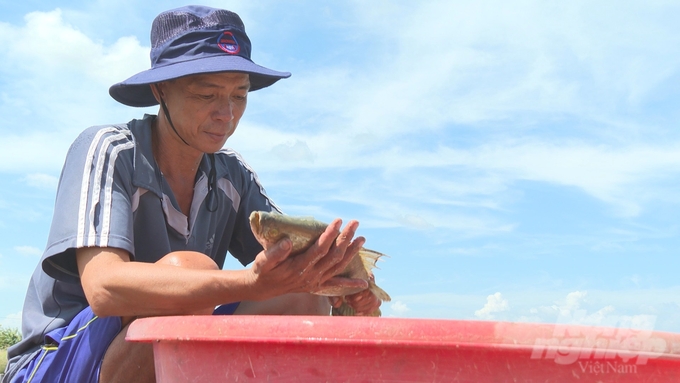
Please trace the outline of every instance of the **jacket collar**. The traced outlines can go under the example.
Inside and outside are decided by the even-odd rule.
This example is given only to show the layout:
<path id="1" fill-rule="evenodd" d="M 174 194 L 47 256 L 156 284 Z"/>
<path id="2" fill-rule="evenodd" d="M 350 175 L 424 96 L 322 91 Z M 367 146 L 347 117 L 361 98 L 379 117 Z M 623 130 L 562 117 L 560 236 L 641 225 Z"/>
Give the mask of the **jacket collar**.
<path id="1" fill-rule="evenodd" d="M 156 194 L 159 198 L 162 197 L 163 191 L 161 184 L 162 180 L 160 170 L 153 155 L 152 144 L 152 136 L 153 122 L 156 116 L 154 115 L 145 114 L 143 118 L 132 120 L 129 124 L 129 128 L 132 133 L 135 140 L 134 171 L 132 180 L 133 186 L 146 189 Z M 202 174 L 207 177 L 210 167 L 210 163 L 205 153 L 199 166 L 200 171 L 197 175 L 196 180 L 200 179 Z M 217 175 L 218 179 L 225 176 L 226 170 L 217 164 Z"/>

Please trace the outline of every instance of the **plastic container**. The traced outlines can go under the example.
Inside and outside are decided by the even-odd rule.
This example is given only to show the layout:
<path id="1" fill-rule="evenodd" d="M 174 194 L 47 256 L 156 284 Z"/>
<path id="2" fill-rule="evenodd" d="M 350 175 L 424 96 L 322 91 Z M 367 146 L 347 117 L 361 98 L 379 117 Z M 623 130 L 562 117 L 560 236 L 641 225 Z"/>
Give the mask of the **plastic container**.
<path id="1" fill-rule="evenodd" d="M 680 382 L 680 334 L 624 329 L 547 324 L 386 318 L 284 316 L 183 316 L 139 319 L 132 324 L 127 335 L 127 341 L 153 342 L 157 381 L 161 383 L 190 382 L 540 382 Z"/>

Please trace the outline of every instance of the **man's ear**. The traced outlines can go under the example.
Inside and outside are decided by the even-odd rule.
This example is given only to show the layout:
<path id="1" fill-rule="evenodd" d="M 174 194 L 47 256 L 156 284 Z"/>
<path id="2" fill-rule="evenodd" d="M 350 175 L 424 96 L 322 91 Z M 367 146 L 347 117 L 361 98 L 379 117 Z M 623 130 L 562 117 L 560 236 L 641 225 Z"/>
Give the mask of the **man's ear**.
<path id="1" fill-rule="evenodd" d="M 163 83 L 154 83 L 149 85 L 154 96 L 157 102 L 160 103 L 164 95 L 163 90 Z"/>

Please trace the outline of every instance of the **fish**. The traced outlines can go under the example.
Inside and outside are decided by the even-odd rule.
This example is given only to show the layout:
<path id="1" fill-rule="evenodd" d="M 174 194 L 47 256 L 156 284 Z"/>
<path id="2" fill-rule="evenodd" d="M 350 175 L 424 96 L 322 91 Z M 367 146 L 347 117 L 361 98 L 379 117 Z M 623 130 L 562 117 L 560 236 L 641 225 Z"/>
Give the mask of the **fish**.
<path id="1" fill-rule="evenodd" d="M 272 212 L 258 211 L 253 211 L 249 217 L 251 229 L 255 237 L 264 248 L 268 249 L 285 237 L 289 238 L 292 243 L 291 256 L 302 253 L 311 247 L 325 230 L 328 225 L 311 217 L 295 217 Z M 383 289 L 376 285 L 372 270 L 376 267 L 377 260 L 387 255 L 362 247 L 357 254 L 350 262 L 343 271 L 334 276 L 339 277 L 367 280 L 369 290 L 379 299 L 384 302 L 388 302 L 392 299 Z M 341 307 L 331 309 L 333 316 L 352 316 L 356 315 L 353 308 L 345 302 L 344 296 L 351 295 L 364 290 L 355 288 L 329 287 L 313 293 L 313 294 L 334 297 L 343 297 Z M 369 316 L 380 316 L 382 312 L 378 309 Z"/>

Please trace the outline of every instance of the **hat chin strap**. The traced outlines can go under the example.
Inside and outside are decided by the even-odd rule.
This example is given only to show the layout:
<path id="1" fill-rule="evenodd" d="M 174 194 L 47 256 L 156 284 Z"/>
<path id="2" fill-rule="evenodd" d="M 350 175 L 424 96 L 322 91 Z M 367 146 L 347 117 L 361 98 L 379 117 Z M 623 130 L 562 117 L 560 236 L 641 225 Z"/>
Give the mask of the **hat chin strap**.
<path id="1" fill-rule="evenodd" d="M 218 200 L 216 194 L 217 186 L 216 171 L 215 158 L 214 153 L 207 153 L 210 161 L 210 169 L 208 177 L 208 191 L 206 205 L 209 212 L 216 212 L 218 205 Z M 190 146 L 188 142 L 182 138 L 182 137 L 177 131 L 172 121 L 167 107 L 162 97 L 159 97 L 161 106 L 165 116 L 173 130 L 183 143 L 184 142 L 187 146 Z"/>
<path id="2" fill-rule="evenodd" d="M 173 130 L 183 143 L 187 145 L 188 146 L 190 146 L 188 142 L 182 138 L 182 137 L 175 128 L 170 116 L 168 109 L 162 97 L 159 97 L 160 99 L 161 106 L 163 110 L 165 116 L 169 123 L 169 124 Z"/>

